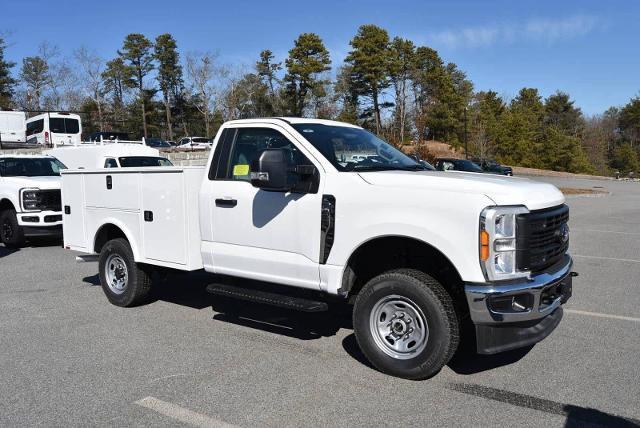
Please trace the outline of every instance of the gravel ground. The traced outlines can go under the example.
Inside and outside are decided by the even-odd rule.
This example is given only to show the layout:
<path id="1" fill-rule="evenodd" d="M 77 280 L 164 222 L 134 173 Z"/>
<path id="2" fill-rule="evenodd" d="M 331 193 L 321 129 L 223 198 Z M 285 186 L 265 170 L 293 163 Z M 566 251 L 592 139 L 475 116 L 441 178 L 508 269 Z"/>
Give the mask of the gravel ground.
<path id="1" fill-rule="evenodd" d="M 489 357 L 460 355 L 431 380 L 418 382 L 400 380 L 378 373 L 364 361 L 356 345 L 346 308 L 336 308 L 328 315 L 309 315 L 209 298 L 203 288 L 212 278 L 201 273 L 171 275 L 163 282 L 155 303 L 125 310 L 108 304 L 97 282 L 97 264 L 75 264 L 75 254 L 47 241 L 13 252 L 0 246 L 0 421 L 0 426 L 164 426 L 187 425 L 210 426 L 248 426 L 497 425 L 546 426 L 629 425 L 640 424 L 640 317 L 640 183 L 546 177 L 542 179 L 563 187 L 602 188 L 611 193 L 604 196 L 571 196 L 571 249 L 579 276 L 574 282 L 574 295 L 556 332 L 533 348 Z"/>

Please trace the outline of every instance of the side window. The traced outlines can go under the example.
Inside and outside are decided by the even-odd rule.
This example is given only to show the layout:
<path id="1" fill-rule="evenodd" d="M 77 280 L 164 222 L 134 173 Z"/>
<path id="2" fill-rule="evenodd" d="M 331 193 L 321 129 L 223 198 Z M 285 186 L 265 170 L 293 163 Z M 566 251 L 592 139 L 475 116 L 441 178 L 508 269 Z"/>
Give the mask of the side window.
<path id="1" fill-rule="evenodd" d="M 43 131 L 44 123 L 44 119 L 40 119 L 35 121 L 27 123 L 27 127 L 26 134 L 28 136 L 30 136 L 34 134 L 40 133 Z"/>
<path id="2" fill-rule="evenodd" d="M 454 170 L 455 168 L 453 163 L 445 161 L 444 163 L 443 161 L 443 170 L 447 171 L 450 170 Z"/>
<path id="3" fill-rule="evenodd" d="M 208 176 L 209 180 L 213 180 L 217 178 L 218 169 L 222 155 L 223 147 L 229 143 L 227 140 L 232 139 L 235 132 L 235 130 L 231 129 L 224 129 L 221 134 L 219 139 L 216 145 L 214 153 L 212 159 Z M 228 150 L 226 155 L 224 159 L 228 158 Z"/>
<path id="4" fill-rule="evenodd" d="M 252 161 L 258 159 L 262 152 L 268 148 L 278 148 L 285 149 L 287 153 L 290 166 L 306 164 L 311 164 L 292 142 L 287 139 L 284 135 L 274 129 L 266 128 L 239 128 L 230 154 L 226 177 L 226 179 L 242 181 L 250 181 L 249 174 Z"/>
<path id="5" fill-rule="evenodd" d="M 107 158 L 104 165 L 104 168 L 117 168 L 118 166 L 116 160 L 112 158 Z"/>

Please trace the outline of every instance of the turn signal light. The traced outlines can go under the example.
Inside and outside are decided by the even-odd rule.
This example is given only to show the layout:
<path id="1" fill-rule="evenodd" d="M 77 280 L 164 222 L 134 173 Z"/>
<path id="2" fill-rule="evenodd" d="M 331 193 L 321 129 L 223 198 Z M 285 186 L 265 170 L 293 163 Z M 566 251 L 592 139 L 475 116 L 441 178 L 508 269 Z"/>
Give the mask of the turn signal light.
<path id="1" fill-rule="evenodd" d="M 483 262 L 484 261 L 488 260 L 489 256 L 489 235 L 487 231 L 483 229 L 480 233 L 480 258 Z"/>

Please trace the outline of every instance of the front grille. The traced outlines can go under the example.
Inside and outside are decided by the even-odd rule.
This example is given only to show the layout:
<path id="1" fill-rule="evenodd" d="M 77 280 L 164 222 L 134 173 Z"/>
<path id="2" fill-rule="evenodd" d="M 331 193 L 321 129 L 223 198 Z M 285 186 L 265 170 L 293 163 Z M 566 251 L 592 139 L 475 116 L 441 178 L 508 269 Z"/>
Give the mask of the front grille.
<path id="1" fill-rule="evenodd" d="M 51 190 L 40 190 L 39 195 L 39 206 L 40 210 L 45 211 L 61 211 L 62 207 L 61 202 L 61 191 L 58 189 L 53 189 Z"/>
<path id="2" fill-rule="evenodd" d="M 566 204 L 556 207 L 535 211 L 517 216 L 517 266 L 519 270 L 529 270 L 534 273 L 544 270 L 559 261 L 567 251 L 569 246 L 568 233 L 569 208 Z"/>

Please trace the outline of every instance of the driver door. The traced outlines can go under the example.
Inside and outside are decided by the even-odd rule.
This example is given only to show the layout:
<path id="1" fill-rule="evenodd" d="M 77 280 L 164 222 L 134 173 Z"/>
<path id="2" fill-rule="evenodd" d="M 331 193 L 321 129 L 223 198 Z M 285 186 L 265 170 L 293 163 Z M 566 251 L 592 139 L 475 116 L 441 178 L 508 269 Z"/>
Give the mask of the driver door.
<path id="1" fill-rule="evenodd" d="M 252 186 L 249 179 L 250 164 L 267 148 L 285 148 L 290 153 L 291 165 L 300 164 L 310 165 L 314 164 L 301 150 L 286 131 L 273 125 L 257 126 L 226 129 L 224 138 L 220 138 L 214 159 L 219 155 L 214 171 L 210 171 L 209 178 L 205 184 L 207 188 L 200 200 L 207 206 L 209 224 L 202 228 L 210 230 L 209 241 L 203 241 L 203 259 L 208 260 L 213 272 L 315 289 L 319 288 L 320 226 L 322 195 L 320 191 L 313 193 L 280 192 L 261 190 Z M 320 165 L 315 165 L 320 172 Z"/>

